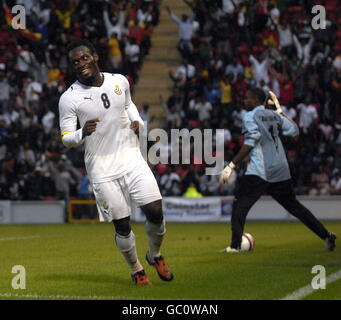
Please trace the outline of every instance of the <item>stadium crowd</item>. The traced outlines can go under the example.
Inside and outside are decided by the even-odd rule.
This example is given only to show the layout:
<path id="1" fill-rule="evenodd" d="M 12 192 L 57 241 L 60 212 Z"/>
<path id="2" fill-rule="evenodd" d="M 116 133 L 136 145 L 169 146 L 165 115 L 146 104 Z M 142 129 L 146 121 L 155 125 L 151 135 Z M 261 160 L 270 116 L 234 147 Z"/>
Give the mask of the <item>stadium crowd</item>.
<path id="1" fill-rule="evenodd" d="M 184 33 L 179 32 L 179 49 L 181 60 L 178 70 L 168 70 L 174 86 L 171 96 L 159 99 L 165 110 L 166 129 L 177 128 L 224 129 L 225 161 L 230 161 L 242 144 L 241 126 L 244 113 L 243 98 L 248 87 L 256 85 L 276 93 L 285 112 L 297 122 L 300 128 L 300 136 L 294 141 L 284 139 L 297 194 L 324 195 L 341 193 L 341 27 L 341 5 L 337 0 L 317 1 L 327 8 L 326 29 L 313 30 L 311 26 L 313 1 L 250 1 L 232 0 L 208 1 L 185 0 L 194 12 L 192 16 L 175 17 L 171 7 L 162 8 L 159 0 L 111 1 L 32 0 L 24 2 L 27 18 L 25 31 L 14 30 L 10 25 L 10 10 L 0 11 L 0 199 L 21 200 L 66 199 L 73 197 L 85 199 L 92 196 L 82 160 L 83 148 L 66 149 L 61 142 L 58 121 L 58 97 L 74 80 L 67 70 L 66 45 L 74 39 L 86 38 L 93 42 L 99 53 L 99 66 L 106 71 L 126 74 L 133 91 L 139 75 L 139 69 L 149 51 L 153 29 L 158 25 L 160 10 L 166 10 Z M 196 196 L 233 194 L 238 173 L 234 172 L 228 185 L 219 186 L 218 177 L 204 175 L 205 163 L 189 165 L 157 165 L 152 167 L 163 195 Z M 5 9 L 24 1 L 1 1 Z M 245 168 L 245 162 L 238 171 L 240 175 Z"/>
<path id="2" fill-rule="evenodd" d="M 166 99 L 160 98 L 166 113 L 167 129 L 176 128 L 225 129 L 225 159 L 227 164 L 240 148 L 243 142 L 241 131 L 243 114 L 243 101 L 247 88 L 251 86 L 262 87 L 267 93 L 270 89 L 278 96 L 284 112 L 297 122 L 300 129 L 300 136 L 293 141 L 282 138 L 288 152 L 288 157 L 297 195 L 318 195 L 341 194 L 341 111 L 340 107 L 341 95 L 341 3 L 336 0 L 324 1 L 246 1 L 238 0 L 206 1 L 184 0 L 192 10 L 193 15 L 178 17 L 172 13 L 171 7 L 165 7 L 172 19 L 179 27 L 179 43 L 178 48 L 181 58 L 180 66 L 175 70 L 169 70 L 169 75 L 174 82 L 173 93 Z M 154 169 L 164 195 L 186 195 L 187 190 L 197 195 L 221 195 L 232 194 L 235 190 L 237 174 L 232 177 L 228 185 L 219 186 L 218 176 L 207 176 L 203 174 L 204 164 L 193 164 L 187 167 L 157 165 Z M 323 28 L 312 28 L 312 8 L 315 3 L 325 6 L 327 19 Z M 246 167 L 244 162 L 239 171 L 240 176 Z"/>
<path id="3" fill-rule="evenodd" d="M 67 150 L 61 143 L 59 128 L 58 100 L 61 94 L 75 79 L 69 72 L 66 52 L 67 44 L 76 39 L 85 38 L 93 43 L 99 55 L 99 67 L 106 72 L 118 72 L 127 76 L 133 92 L 134 85 L 138 80 L 139 69 L 149 51 L 153 29 L 159 23 L 159 0 L 149 0 L 124 1 L 120 0 L 102 1 L 57 0 L 53 1 L 38 0 L 20 1 L 2 0 L 0 14 L 0 195 L 0 199 L 21 200 L 66 199 L 70 196 L 81 198 L 92 195 L 85 172 L 82 157 L 84 151 L 83 147 Z M 19 3 L 25 7 L 26 27 L 18 30 L 12 27 L 13 19 L 11 8 Z"/>

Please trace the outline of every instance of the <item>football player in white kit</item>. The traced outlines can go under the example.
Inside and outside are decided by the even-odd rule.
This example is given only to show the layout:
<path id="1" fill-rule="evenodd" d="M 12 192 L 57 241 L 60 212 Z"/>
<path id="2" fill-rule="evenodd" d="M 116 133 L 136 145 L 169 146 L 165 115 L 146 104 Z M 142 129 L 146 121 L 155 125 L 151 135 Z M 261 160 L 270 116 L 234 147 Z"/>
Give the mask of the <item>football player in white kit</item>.
<path id="1" fill-rule="evenodd" d="M 135 237 L 130 225 L 131 205 L 134 201 L 142 210 L 146 216 L 145 230 L 148 237 L 149 247 L 146 256 L 147 262 L 155 268 L 160 278 L 165 281 L 170 281 L 174 278 L 171 270 L 160 253 L 161 244 L 166 231 L 162 208 L 162 198 L 155 177 L 141 154 L 137 137 L 140 128 L 143 128 L 143 122 L 135 105 L 131 99 L 129 82 L 123 75 L 100 72 L 97 62 L 99 58 L 92 44 L 86 40 L 78 40 L 68 45 L 67 53 L 70 65 L 78 80 L 73 83 L 62 95 L 59 100 L 60 126 L 63 144 L 67 147 L 74 147 L 84 143 L 85 147 L 84 161 L 89 179 L 92 185 L 99 214 L 100 221 L 112 221 L 115 227 L 115 241 L 118 248 L 128 263 L 134 283 L 140 285 L 151 285 L 137 256 Z M 77 118 L 81 128 L 77 130 Z"/>

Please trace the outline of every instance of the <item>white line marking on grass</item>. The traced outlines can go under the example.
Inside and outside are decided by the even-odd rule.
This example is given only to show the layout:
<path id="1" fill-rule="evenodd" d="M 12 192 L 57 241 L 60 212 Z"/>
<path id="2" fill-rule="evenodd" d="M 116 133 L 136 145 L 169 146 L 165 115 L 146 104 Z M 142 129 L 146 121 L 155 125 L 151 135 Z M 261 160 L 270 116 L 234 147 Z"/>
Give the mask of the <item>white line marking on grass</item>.
<path id="1" fill-rule="evenodd" d="M 18 240 L 29 239 L 38 238 L 41 236 L 25 236 L 21 237 L 12 237 L 4 238 L 0 238 L 0 241 L 5 241 Z"/>
<path id="2" fill-rule="evenodd" d="M 297 290 L 281 299 L 279 300 L 298 300 L 302 299 L 316 291 L 316 289 L 313 289 L 311 284 L 309 284 Z M 339 270 L 339 271 L 330 275 L 326 278 L 326 284 L 328 284 L 338 280 L 341 279 L 341 270 Z"/>
<path id="3" fill-rule="evenodd" d="M 39 299 L 43 299 L 64 300 L 131 300 L 144 299 L 140 297 L 115 296 L 88 296 L 66 295 L 51 295 L 29 294 L 20 294 L 4 293 L 0 293 L 0 298 L 18 298 Z"/>

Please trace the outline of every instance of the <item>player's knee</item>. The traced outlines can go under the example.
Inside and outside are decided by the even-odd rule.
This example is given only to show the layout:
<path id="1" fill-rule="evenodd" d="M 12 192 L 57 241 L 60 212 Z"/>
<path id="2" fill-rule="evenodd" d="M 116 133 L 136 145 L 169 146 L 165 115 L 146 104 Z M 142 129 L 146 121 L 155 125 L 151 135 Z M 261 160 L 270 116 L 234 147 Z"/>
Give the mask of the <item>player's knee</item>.
<path id="1" fill-rule="evenodd" d="M 153 202 L 143 207 L 142 209 L 146 216 L 147 220 L 151 222 L 151 223 L 158 224 L 162 223 L 163 219 L 162 204 L 161 200 L 159 200 L 154 202 Z"/>
<path id="2" fill-rule="evenodd" d="M 121 219 L 117 220 L 113 220 L 114 226 L 115 226 L 115 230 L 119 235 L 123 236 L 127 236 L 130 234 L 131 230 L 130 221 L 130 217 L 128 217 Z"/>

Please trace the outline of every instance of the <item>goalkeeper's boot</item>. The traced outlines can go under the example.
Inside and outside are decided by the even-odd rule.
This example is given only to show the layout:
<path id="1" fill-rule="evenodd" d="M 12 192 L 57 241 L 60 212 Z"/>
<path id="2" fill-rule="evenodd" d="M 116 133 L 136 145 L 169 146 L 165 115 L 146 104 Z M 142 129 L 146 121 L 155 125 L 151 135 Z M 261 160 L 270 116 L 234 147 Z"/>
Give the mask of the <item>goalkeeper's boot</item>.
<path id="1" fill-rule="evenodd" d="M 235 248 L 233 248 L 230 246 L 227 247 L 219 251 L 222 253 L 236 253 L 240 252 L 240 250 Z"/>
<path id="2" fill-rule="evenodd" d="M 131 275 L 133 280 L 134 284 L 142 286 L 147 285 L 152 285 L 151 281 L 148 278 L 144 270 L 141 270 Z"/>
<path id="3" fill-rule="evenodd" d="M 326 246 L 326 250 L 329 251 L 333 251 L 335 247 L 335 242 L 336 238 L 337 238 L 335 234 L 331 232 L 329 232 L 329 236 L 325 239 Z"/>
<path id="4" fill-rule="evenodd" d="M 174 277 L 173 274 L 165 260 L 162 256 L 156 257 L 153 259 L 150 258 L 148 253 L 147 251 L 146 258 L 146 259 L 149 265 L 154 266 L 160 278 L 164 281 L 169 281 L 173 280 Z"/>

